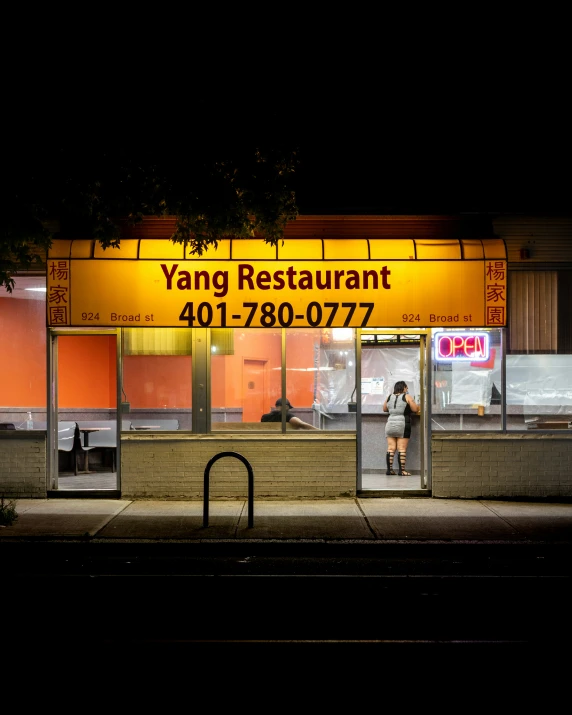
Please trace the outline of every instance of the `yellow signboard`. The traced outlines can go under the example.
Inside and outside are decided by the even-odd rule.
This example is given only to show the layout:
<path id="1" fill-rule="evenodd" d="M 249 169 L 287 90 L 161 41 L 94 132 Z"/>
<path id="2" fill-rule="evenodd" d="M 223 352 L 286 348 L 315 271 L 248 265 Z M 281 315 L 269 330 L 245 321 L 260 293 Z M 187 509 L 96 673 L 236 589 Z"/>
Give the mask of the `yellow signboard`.
<path id="1" fill-rule="evenodd" d="M 245 327 L 255 328 L 300 327 L 465 327 L 504 326 L 506 321 L 506 260 L 423 261 L 337 260 L 313 261 L 201 260 L 77 260 L 49 259 L 47 273 L 47 320 L 49 326 L 134 327 Z"/>

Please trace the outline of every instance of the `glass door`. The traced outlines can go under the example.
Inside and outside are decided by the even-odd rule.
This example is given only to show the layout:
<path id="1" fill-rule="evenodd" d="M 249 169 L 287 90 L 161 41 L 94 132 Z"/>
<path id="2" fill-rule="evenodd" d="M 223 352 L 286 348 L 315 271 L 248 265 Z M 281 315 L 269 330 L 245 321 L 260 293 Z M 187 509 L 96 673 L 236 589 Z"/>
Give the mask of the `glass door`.
<path id="1" fill-rule="evenodd" d="M 120 480 L 120 435 L 122 424 L 118 422 L 118 363 L 116 331 L 59 331 L 51 331 L 51 347 L 49 357 L 49 448 L 50 462 L 49 466 L 51 489 L 59 491 L 78 491 L 86 494 L 103 491 L 118 491 Z"/>
<path id="2" fill-rule="evenodd" d="M 369 333 L 361 332 L 360 366 L 361 410 L 359 436 L 359 447 L 360 451 L 358 489 L 362 491 L 389 491 L 426 490 L 428 485 L 427 472 L 425 414 L 425 366 L 426 334 L 409 334 L 382 330 Z M 394 452 L 391 469 L 395 474 L 387 474 L 387 460 L 388 446 L 385 430 L 388 415 L 383 410 L 384 400 L 393 393 L 395 384 L 400 381 L 406 382 L 409 393 L 421 408 L 421 415 L 411 414 L 409 418 L 411 428 L 408 442 L 398 442 L 405 454 L 404 472 L 409 472 L 411 476 L 400 476 L 398 449 Z"/>

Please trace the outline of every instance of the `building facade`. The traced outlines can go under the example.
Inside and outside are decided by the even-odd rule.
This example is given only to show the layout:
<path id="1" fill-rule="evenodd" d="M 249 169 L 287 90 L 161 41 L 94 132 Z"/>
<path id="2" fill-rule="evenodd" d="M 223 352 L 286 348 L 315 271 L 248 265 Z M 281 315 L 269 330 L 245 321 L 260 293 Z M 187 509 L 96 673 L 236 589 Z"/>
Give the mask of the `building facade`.
<path id="1" fill-rule="evenodd" d="M 0 330 L 5 348 L 0 358 L 3 385 L 0 405 L 0 494 L 10 498 L 44 498 L 48 496 L 119 496 L 130 499 L 202 499 L 207 488 L 210 498 L 245 498 L 249 489 L 245 460 L 253 472 L 255 499 L 415 496 L 458 498 L 570 498 L 572 489 L 572 218 L 519 216 L 342 216 L 301 216 L 288 225 L 283 242 L 274 248 L 257 239 L 224 241 L 198 259 L 170 241 L 174 219 L 147 218 L 136 229 L 125 229 L 120 248 L 103 250 L 95 241 L 57 236 L 41 273 L 16 276 L 16 291 L 0 296 Z M 422 412 L 413 416 L 406 477 L 387 475 L 384 401 L 398 380 L 406 381 Z M 277 422 L 260 422 L 280 397 L 293 405 Z M 293 429 L 290 414 L 309 427 Z"/>

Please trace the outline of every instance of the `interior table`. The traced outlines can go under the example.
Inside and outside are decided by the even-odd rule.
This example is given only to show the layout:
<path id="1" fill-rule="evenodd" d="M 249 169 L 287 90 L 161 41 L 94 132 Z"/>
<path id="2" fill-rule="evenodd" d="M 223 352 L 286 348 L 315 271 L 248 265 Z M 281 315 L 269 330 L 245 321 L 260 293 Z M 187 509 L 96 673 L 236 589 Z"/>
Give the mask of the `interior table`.
<path id="1" fill-rule="evenodd" d="M 85 453 L 85 468 L 84 472 L 78 472 L 81 473 L 87 473 L 85 474 L 94 473 L 89 470 L 88 458 L 89 452 L 86 448 L 90 447 L 89 446 L 89 435 L 94 432 L 104 431 L 108 431 L 112 428 L 108 427 L 78 427 L 79 431 L 84 435 L 84 443 L 83 445 Z"/>

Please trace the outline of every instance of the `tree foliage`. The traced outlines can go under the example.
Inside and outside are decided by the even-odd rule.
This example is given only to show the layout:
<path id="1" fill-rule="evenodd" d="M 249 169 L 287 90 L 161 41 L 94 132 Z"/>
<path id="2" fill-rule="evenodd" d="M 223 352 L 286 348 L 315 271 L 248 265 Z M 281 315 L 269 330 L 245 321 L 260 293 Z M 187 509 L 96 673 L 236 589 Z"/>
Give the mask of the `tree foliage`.
<path id="1" fill-rule="evenodd" d="M 281 239 L 287 222 L 295 218 L 298 212 L 293 184 L 298 158 L 296 147 L 263 133 L 256 137 L 236 126 L 234 131 L 211 130 L 204 122 L 201 128 L 194 122 L 186 130 L 131 133 L 127 128 L 122 132 L 66 132 L 65 124 L 58 132 L 31 131 L 5 152 L 4 176 L 5 182 L 0 213 L 0 286 L 11 292 L 19 271 L 42 267 L 46 252 L 54 238 L 95 238 L 104 248 L 120 244 L 122 221 L 135 224 L 147 216 L 176 216 L 176 228 L 170 240 L 190 246 L 191 252 L 200 256 L 205 249 L 227 236 L 246 238 L 256 236 L 274 245 Z"/>

